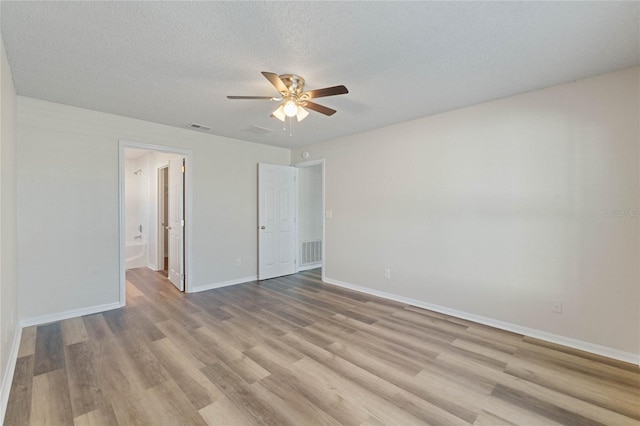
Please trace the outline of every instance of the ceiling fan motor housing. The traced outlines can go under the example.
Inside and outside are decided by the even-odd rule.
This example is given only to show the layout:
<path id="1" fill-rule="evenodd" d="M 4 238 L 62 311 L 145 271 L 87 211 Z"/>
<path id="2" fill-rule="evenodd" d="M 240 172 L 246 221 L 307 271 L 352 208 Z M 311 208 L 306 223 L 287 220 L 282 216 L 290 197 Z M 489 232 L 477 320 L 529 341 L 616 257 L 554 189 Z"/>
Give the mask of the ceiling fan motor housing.
<path id="1" fill-rule="evenodd" d="M 282 81 L 289 90 L 289 95 L 298 97 L 303 91 L 305 82 L 304 78 L 301 77 L 294 74 L 284 74 L 279 76 Z M 283 95 L 287 95 L 285 92 Z"/>

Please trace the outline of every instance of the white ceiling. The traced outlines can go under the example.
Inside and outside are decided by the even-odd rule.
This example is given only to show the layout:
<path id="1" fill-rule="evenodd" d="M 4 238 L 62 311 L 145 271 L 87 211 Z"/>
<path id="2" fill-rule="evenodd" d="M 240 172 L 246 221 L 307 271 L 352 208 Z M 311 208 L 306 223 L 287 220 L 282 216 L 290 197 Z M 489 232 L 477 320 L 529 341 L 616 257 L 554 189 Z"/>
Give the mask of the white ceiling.
<path id="1" fill-rule="evenodd" d="M 424 116 L 640 64 L 640 2 L 72 2 L 2 2 L 0 6 L 2 31 L 18 94 L 181 127 L 193 122 L 210 126 L 211 133 L 278 146 L 302 146 Z M 350 94 L 321 99 L 317 102 L 339 111 L 330 118 L 314 112 L 303 122 L 293 124 L 292 136 L 282 130 L 282 122 L 269 117 L 278 104 L 270 101 L 231 101 L 225 95 L 277 95 L 260 71 L 299 74 L 307 80 L 306 89 L 345 84 Z M 260 135 L 247 130 L 256 125 L 273 131 Z"/>

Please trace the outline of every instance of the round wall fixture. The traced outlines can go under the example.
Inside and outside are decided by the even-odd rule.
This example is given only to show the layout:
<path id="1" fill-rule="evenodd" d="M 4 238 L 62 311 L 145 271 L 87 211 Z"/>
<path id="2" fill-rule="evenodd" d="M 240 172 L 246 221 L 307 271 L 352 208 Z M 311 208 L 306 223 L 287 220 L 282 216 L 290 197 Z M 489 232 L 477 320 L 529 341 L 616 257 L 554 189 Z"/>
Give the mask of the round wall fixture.
<path id="1" fill-rule="evenodd" d="M 304 159 L 308 159 L 310 154 L 309 153 L 308 151 L 304 151 L 301 153 L 301 157 Z"/>

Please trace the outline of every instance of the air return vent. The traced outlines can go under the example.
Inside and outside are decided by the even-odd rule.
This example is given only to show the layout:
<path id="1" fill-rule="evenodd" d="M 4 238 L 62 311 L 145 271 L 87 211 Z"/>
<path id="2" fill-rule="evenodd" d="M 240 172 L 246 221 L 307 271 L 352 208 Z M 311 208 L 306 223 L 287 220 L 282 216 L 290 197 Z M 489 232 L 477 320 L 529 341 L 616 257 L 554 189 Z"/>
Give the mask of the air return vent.
<path id="1" fill-rule="evenodd" d="M 318 263 L 322 261 L 322 240 L 315 240 L 313 241 L 303 241 L 301 244 L 301 260 L 300 265 L 303 266 Z"/>
<path id="2" fill-rule="evenodd" d="M 207 131 L 211 130 L 211 128 L 207 126 L 195 123 L 191 123 L 191 124 L 187 126 L 188 128 L 203 131 Z"/>
<path id="3" fill-rule="evenodd" d="M 256 126 L 258 125 L 254 125 L 246 129 L 249 132 L 257 134 L 265 134 L 271 132 L 272 132 L 272 130 L 264 127 Z"/>

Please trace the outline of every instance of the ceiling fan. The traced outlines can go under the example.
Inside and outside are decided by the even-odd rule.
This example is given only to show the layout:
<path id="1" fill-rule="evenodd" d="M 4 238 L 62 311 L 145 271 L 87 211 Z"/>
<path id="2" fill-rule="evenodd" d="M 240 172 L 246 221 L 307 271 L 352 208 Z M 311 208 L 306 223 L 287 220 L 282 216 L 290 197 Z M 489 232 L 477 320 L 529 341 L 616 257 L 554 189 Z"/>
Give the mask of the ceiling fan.
<path id="1" fill-rule="evenodd" d="M 280 105 L 271 115 L 284 122 L 287 117 L 296 117 L 299 122 L 307 117 L 309 113 L 305 108 L 330 116 L 334 114 L 336 110 L 323 106 L 309 100 L 312 99 L 349 93 L 347 89 L 344 85 L 335 86 L 316 90 L 304 91 L 305 80 L 300 76 L 292 74 L 287 74 L 279 75 L 269 72 L 261 72 L 279 92 L 279 96 L 275 97 L 265 96 L 227 96 L 228 99 L 259 100 L 264 100 L 281 101 Z"/>

